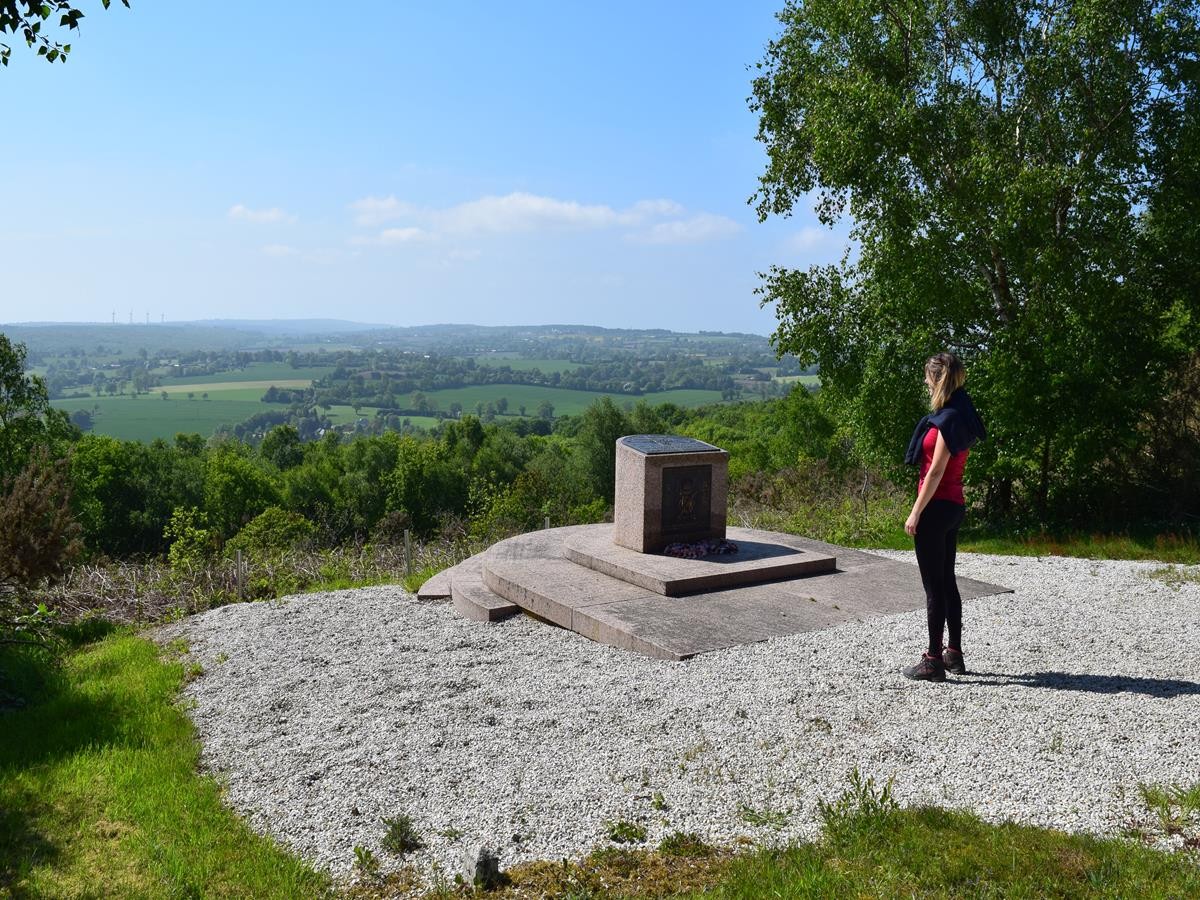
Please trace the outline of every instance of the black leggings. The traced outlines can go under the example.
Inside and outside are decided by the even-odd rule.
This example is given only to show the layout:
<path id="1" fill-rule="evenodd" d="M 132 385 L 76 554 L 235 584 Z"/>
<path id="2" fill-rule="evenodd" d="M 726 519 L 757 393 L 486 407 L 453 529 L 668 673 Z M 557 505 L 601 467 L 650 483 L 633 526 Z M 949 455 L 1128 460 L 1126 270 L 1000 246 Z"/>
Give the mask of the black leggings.
<path id="1" fill-rule="evenodd" d="M 930 655 L 941 656 L 943 625 L 948 631 L 948 646 L 961 649 L 962 603 L 954 571 L 958 530 L 964 520 L 965 506 L 946 500 L 936 499 L 929 502 L 918 521 L 915 537 L 915 551 L 927 600 L 927 615 Z"/>

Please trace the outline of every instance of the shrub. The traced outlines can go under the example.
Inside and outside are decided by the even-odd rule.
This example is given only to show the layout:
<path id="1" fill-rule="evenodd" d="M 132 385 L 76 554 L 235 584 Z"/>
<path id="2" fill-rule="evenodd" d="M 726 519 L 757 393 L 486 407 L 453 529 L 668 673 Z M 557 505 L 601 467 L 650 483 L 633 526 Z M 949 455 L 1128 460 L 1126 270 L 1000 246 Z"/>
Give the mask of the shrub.
<path id="1" fill-rule="evenodd" d="M 273 506 L 268 508 L 248 523 L 225 546 L 231 550 L 241 549 L 245 551 L 256 550 L 261 551 L 284 550 L 307 546 L 311 541 L 316 530 L 314 524 L 300 514 Z"/>
<path id="2" fill-rule="evenodd" d="M 9 643 L 46 645 L 50 637 L 51 612 L 43 605 L 31 605 L 26 597 L 30 589 L 44 581 L 52 582 L 62 577 L 67 565 L 80 552 L 79 526 L 70 513 L 70 495 L 66 460 L 50 461 L 43 450 L 36 453 L 18 475 L 5 481 L 0 499 L 0 642 Z"/>
<path id="3" fill-rule="evenodd" d="M 384 849 L 397 855 L 403 855 L 425 847 L 424 843 L 416 829 L 412 820 L 406 813 L 381 820 L 388 828 L 381 843 Z"/>
<path id="4" fill-rule="evenodd" d="M 646 840 L 647 832 L 645 826 L 624 820 L 606 823 L 606 828 L 609 838 L 616 843 L 638 843 Z"/>
<path id="5" fill-rule="evenodd" d="M 164 537 L 169 542 L 168 559 L 172 568 L 178 570 L 192 568 L 212 556 L 215 549 L 217 535 L 208 526 L 208 521 L 205 513 L 193 507 L 185 508 L 179 507 L 173 511 L 170 521 L 164 530 Z"/>

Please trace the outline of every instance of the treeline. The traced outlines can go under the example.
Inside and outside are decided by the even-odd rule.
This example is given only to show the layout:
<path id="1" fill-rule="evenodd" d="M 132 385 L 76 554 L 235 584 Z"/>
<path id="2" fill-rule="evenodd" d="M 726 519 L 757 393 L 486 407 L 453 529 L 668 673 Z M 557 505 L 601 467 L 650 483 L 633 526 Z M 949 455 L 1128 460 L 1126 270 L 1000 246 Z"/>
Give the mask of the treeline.
<path id="1" fill-rule="evenodd" d="M 370 353 L 339 355 L 335 369 L 314 383 L 318 405 L 357 405 L 386 408 L 404 408 L 408 395 L 478 385 L 501 384 L 530 385 L 630 395 L 637 395 L 675 389 L 700 389 L 726 392 L 736 390 L 735 376 L 747 364 L 738 362 L 712 366 L 694 357 L 673 356 L 651 360 L 626 357 L 582 365 L 573 370 L 544 372 L 540 369 L 516 369 L 506 365 L 479 365 L 473 357 L 429 356 L 376 350 Z"/>
<path id="2" fill-rule="evenodd" d="M 626 412 L 604 397 L 579 416 L 559 418 L 554 424 L 534 419 L 485 424 L 472 415 L 444 423 L 433 435 L 390 433 L 346 439 L 335 430 L 306 443 L 293 425 L 274 426 L 257 446 L 233 438 L 209 443 L 198 435 L 178 435 L 173 442 L 141 443 L 88 434 L 71 441 L 66 450 L 73 508 L 87 553 L 121 558 L 165 554 L 181 539 L 192 549 L 216 552 L 235 540 L 246 546 L 262 546 L 299 538 L 318 546 L 395 540 L 407 529 L 420 538 L 469 534 L 485 538 L 541 526 L 547 516 L 556 525 L 602 521 L 612 504 L 616 438 L 629 433 L 681 432 L 707 436 L 735 449 L 734 475 L 795 465 L 803 458 L 828 456 L 831 428 L 806 390 L 798 389 L 785 401 L 770 402 L 754 413 L 755 424 L 744 433 L 748 411 L 731 408 L 690 411 L 668 404 L 656 408 L 643 403 Z"/>

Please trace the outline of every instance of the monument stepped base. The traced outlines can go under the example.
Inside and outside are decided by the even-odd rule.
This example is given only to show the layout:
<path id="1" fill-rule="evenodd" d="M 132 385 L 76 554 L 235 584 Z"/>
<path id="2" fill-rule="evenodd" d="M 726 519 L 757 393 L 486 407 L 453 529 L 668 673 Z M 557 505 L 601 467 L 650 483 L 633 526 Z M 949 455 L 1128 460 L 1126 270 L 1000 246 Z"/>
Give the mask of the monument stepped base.
<path id="1" fill-rule="evenodd" d="M 663 659 L 680 660 L 709 651 L 827 627 L 844 622 L 924 608 L 925 600 L 916 566 L 792 535 L 730 527 L 727 536 L 739 546 L 739 554 L 690 560 L 637 553 L 612 544 L 612 524 L 547 529 L 510 538 L 430 579 L 417 594 L 422 599 L 450 598 L 461 615 L 486 623 L 523 611 L 597 641 Z M 963 600 L 1007 592 L 1007 588 L 959 577 Z"/>

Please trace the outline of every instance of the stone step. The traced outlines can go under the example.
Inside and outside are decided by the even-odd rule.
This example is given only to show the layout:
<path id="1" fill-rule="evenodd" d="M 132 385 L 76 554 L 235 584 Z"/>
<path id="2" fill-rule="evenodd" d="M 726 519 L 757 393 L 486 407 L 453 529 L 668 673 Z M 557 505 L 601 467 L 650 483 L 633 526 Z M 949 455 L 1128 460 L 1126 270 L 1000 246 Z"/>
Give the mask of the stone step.
<path id="1" fill-rule="evenodd" d="M 452 602 L 459 614 L 474 621 L 485 622 L 493 622 L 507 618 L 521 611 L 520 607 L 498 595 L 486 587 L 482 578 L 483 561 L 485 554 L 477 554 L 454 567 L 454 573 L 451 579 L 450 589 Z"/>
<path id="2" fill-rule="evenodd" d="M 451 584 L 454 574 L 458 568 L 458 563 L 435 574 L 424 583 L 417 591 L 417 599 L 424 601 L 451 599 Z"/>
<path id="3" fill-rule="evenodd" d="M 742 529 L 731 529 L 729 533 L 736 536 L 736 552 L 697 558 L 677 558 L 658 554 L 638 552 L 618 545 L 604 528 L 573 533 L 564 540 L 565 557 L 578 564 L 661 595 L 674 597 L 702 591 L 710 591 L 831 572 L 836 569 L 836 556 L 801 546 L 801 539 Z"/>

